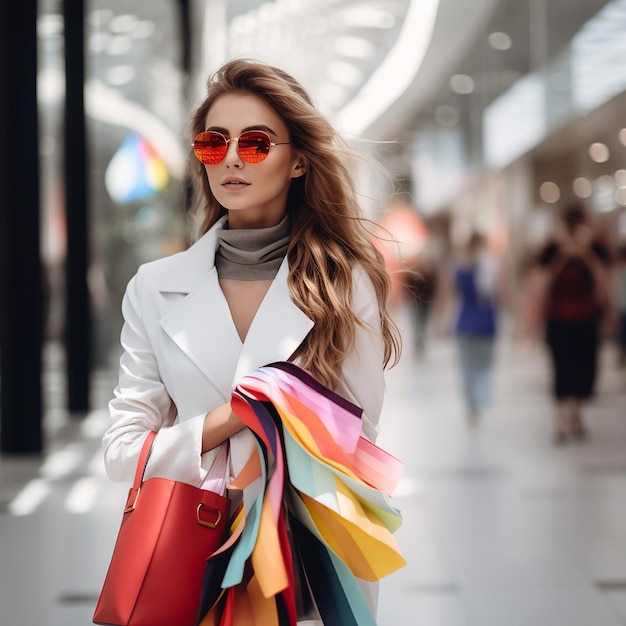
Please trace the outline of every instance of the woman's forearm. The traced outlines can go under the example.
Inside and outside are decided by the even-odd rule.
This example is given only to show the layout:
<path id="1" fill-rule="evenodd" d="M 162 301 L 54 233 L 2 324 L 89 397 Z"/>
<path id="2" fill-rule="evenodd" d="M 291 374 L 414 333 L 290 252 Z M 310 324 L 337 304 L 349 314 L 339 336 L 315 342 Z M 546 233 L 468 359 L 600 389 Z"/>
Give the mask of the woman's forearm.
<path id="1" fill-rule="evenodd" d="M 207 413 L 204 420 L 202 440 L 202 453 L 206 452 L 218 446 L 245 426 L 236 416 L 232 410 L 229 402 Z"/>

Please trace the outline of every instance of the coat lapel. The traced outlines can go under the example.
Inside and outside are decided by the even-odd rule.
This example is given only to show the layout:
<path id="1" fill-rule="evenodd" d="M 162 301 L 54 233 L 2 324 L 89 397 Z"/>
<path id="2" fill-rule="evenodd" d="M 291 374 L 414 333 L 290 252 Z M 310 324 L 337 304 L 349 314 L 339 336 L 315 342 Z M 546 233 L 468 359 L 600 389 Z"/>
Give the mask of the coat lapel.
<path id="1" fill-rule="evenodd" d="M 234 325 L 228 305 L 220 288 L 214 262 L 218 228 L 223 227 L 225 217 L 188 250 L 180 255 L 171 271 L 165 274 L 159 288 L 161 295 L 172 302 L 160 321 L 160 326 L 227 399 L 230 395 L 232 388 L 240 378 L 262 365 L 275 361 L 288 359 L 304 339 L 314 324 L 293 302 L 287 285 L 288 263 L 284 260 L 251 325 L 243 346 Z"/>
<path id="2" fill-rule="evenodd" d="M 230 371 L 236 366 L 241 344 L 231 321 L 229 309 L 222 295 L 214 265 L 214 260 L 218 229 L 222 227 L 226 219 L 222 219 L 189 249 L 177 257 L 170 271 L 163 276 L 159 289 L 166 303 L 160 325 L 173 341 L 216 387 L 224 397 L 228 397 L 230 382 Z"/>

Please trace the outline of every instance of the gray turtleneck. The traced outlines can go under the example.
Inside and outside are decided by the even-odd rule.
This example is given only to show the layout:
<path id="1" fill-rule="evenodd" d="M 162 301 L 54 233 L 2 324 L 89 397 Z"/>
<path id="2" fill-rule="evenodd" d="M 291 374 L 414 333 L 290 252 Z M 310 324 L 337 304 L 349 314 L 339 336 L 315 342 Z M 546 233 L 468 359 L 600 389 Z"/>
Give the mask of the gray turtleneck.
<path id="1" fill-rule="evenodd" d="M 219 278 L 247 281 L 274 279 L 286 253 L 290 238 L 288 219 L 286 215 L 281 222 L 275 226 L 267 228 L 249 229 L 230 229 L 226 227 L 218 232 L 219 245 L 216 251 L 215 264 Z"/>

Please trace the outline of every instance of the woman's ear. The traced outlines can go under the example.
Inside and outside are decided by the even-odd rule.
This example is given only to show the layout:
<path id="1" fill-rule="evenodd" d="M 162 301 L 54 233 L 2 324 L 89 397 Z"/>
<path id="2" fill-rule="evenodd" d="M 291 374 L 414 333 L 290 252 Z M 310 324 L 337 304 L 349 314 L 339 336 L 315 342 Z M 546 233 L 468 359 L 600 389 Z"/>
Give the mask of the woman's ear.
<path id="1" fill-rule="evenodd" d="M 305 158 L 300 156 L 294 165 L 292 172 L 291 178 L 297 178 L 303 176 L 307 171 L 307 162 Z"/>

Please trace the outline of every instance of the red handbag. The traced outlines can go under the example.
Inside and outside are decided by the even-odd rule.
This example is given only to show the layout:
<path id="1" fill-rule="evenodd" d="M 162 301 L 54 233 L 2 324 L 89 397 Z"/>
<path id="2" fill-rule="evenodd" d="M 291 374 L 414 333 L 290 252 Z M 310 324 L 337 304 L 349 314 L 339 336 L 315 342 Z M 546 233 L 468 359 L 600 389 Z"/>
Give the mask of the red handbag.
<path id="1" fill-rule="evenodd" d="M 203 579 L 208 558 L 226 540 L 230 502 L 228 498 L 220 494 L 184 483 L 163 478 L 150 478 L 144 482 L 143 477 L 151 448 L 156 433 L 151 432 L 146 439 L 139 458 L 133 486 L 130 490 L 110 564 L 93 617 L 93 623 L 116 626 L 196 626 Z M 226 456 L 221 450 L 216 462 L 225 470 Z"/>

